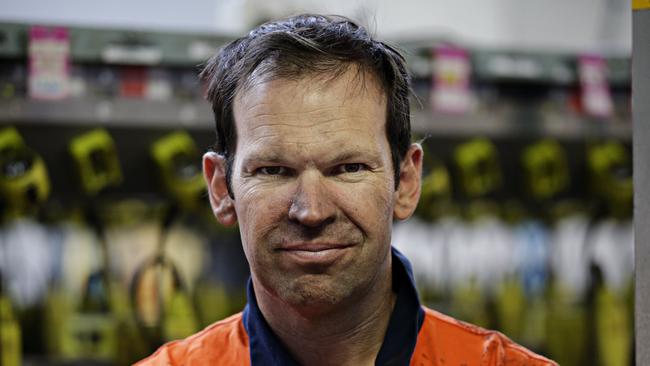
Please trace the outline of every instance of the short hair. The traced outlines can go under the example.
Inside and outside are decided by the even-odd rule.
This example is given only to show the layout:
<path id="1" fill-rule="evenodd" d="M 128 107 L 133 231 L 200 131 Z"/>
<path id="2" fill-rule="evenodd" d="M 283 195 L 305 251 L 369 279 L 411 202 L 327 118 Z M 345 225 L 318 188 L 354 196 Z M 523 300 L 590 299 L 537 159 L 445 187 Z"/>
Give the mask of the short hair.
<path id="1" fill-rule="evenodd" d="M 262 75 L 269 78 L 296 80 L 311 75 L 333 79 L 339 76 L 354 64 L 361 73 L 372 75 L 378 82 L 387 99 L 386 135 L 391 151 L 396 188 L 399 184 L 400 164 L 409 149 L 411 139 L 409 94 L 411 87 L 405 59 L 398 50 L 388 44 L 373 39 L 366 29 L 346 17 L 304 14 L 266 23 L 254 29 L 245 36 L 235 40 L 225 46 L 207 62 L 200 75 L 201 79 L 207 84 L 206 99 L 211 102 L 216 126 L 216 142 L 212 149 L 226 158 L 226 177 L 229 193 L 234 198 L 231 187 L 231 171 L 236 147 L 237 137 L 233 109 L 233 105 L 236 95 L 248 87 L 253 76 Z"/>

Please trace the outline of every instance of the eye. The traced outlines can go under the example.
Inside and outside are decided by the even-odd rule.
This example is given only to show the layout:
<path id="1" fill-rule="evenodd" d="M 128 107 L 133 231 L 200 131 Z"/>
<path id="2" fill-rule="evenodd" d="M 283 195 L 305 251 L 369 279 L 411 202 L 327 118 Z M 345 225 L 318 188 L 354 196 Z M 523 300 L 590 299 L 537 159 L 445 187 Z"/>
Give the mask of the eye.
<path id="1" fill-rule="evenodd" d="M 256 172 L 263 175 L 272 175 L 270 176 L 287 175 L 288 173 L 288 169 L 284 167 L 280 166 L 271 166 L 267 167 L 262 167 L 257 169 Z"/>
<path id="2" fill-rule="evenodd" d="M 346 164 L 342 164 L 337 167 L 335 171 L 338 174 L 351 173 L 355 173 L 360 172 L 366 169 L 366 165 L 361 163 L 348 163 Z"/>

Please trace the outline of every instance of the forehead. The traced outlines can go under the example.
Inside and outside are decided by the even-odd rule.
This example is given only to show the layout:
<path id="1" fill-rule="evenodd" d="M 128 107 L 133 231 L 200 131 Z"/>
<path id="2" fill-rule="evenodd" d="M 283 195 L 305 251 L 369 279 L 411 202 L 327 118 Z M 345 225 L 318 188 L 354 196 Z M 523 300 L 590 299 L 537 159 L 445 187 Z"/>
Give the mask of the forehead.
<path id="1" fill-rule="evenodd" d="M 237 150 L 244 144 L 260 144 L 281 142 L 285 144 L 312 145 L 350 142 L 355 136 L 382 137 L 385 141 L 386 108 L 386 96 L 374 77 L 357 70 L 350 69 L 334 78 L 325 78 L 321 76 L 306 76 L 296 80 L 280 79 L 264 80 L 252 83 L 249 87 L 237 94 L 233 108 L 238 139 Z M 358 137 L 355 142 L 357 145 L 363 142 Z"/>

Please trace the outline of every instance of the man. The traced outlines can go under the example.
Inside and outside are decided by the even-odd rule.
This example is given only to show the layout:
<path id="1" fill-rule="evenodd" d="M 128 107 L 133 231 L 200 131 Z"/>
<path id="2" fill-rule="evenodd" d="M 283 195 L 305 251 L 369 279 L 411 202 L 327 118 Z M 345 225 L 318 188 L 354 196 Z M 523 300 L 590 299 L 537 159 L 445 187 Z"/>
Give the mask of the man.
<path id="1" fill-rule="evenodd" d="M 403 57 L 390 46 L 372 39 L 365 30 L 345 18 L 303 15 L 263 25 L 225 47 L 208 63 L 201 76 L 208 82 L 208 99 L 212 102 L 217 132 L 215 151 L 204 154 L 203 167 L 213 211 L 218 221 L 225 225 L 239 224 L 244 251 L 251 269 L 246 309 L 187 339 L 167 344 L 140 365 L 548 365 L 554 363 L 515 344 L 502 335 L 465 324 L 420 306 L 413 283 L 410 264 L 400 253 L 391 248 L 391 224 L 394 219 L 403 220 L 411 216 L 419 200 L 423 152 L 420 145 L 410 143 L 409 81 Z"/>

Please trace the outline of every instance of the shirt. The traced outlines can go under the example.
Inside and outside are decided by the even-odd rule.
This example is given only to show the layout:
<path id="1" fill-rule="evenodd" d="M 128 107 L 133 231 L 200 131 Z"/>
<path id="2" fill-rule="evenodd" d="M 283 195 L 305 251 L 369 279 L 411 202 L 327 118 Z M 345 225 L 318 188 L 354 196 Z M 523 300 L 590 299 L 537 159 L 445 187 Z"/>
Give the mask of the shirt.
<path id="1" fill-rule="evenodd" d="M 375 365 L 388 366 L 399 365 L 436 366 L 459 365 L 504 366 L 527 365 L 532 366 L 553 365 L 557 364 L 518 345 L 499 332 L 486 330 L 451 318 L 421 305 L 415 287 L 410 263 L 400 252 L 393 248 L 393 288 L 397 295 L 384 340 L 376 359 Z M 190 337 L 164 345 L 154 354 L 135 365 L 139 366 L 212 365 L 285 365 L 289 366 L 298 365 L 265 320 L 257 304 L 252 283 L 249 279 L 248 290 L 248 303 L 243 311 L 217 323 Z"/>

